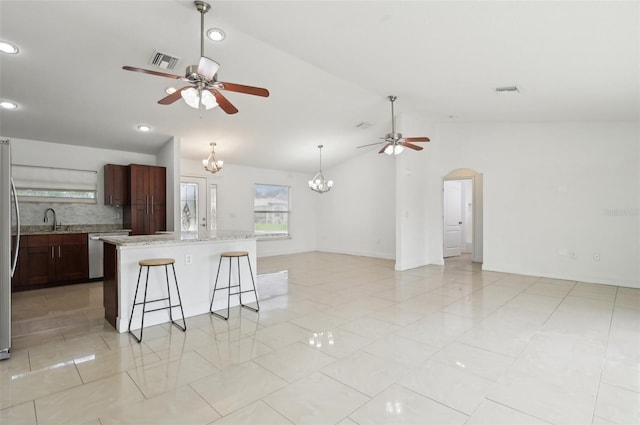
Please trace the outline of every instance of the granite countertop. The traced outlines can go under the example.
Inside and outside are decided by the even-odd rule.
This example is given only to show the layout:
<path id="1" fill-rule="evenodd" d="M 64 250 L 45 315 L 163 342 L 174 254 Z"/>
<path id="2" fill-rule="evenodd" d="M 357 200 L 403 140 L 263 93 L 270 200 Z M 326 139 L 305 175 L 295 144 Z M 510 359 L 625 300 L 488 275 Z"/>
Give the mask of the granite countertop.
<path id="1" fill-rule="evenodd" d="M 121 231 L 130 231 L 130 229 L 123 229 L 122 225 L 110 224 L 92 224 L 88 225 L 75 224 L 71 225 L 58 225 L 56 231 L 53 230 L 51 225 L 25 225 L 20 228 L 21 235 L 32 235 L 55 234 L 84 233 L 105 233 Z"/>
<path id="2" fill-rule="evenodd" d="M 250 239 L 254 239 L 257 237 L 254 233 L 238 231 L 230 231 L 226 232 L 213 232 L 206 235 L 199 235 L 192 233 L 167 233 L 152 235 L 120 236 L 106 236 L 99 238 L 104 242 L 119 246 L 133 246 L 156 245 L 166 245 L 187 243 L 196 242 L 221 241 L 227 240 Z"/>

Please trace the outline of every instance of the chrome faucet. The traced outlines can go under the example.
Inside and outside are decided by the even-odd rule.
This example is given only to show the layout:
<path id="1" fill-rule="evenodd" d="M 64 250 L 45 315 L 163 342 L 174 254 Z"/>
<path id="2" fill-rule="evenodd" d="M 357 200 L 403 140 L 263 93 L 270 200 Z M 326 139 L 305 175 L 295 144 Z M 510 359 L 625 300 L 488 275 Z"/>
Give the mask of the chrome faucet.
<path id="1" fill-rule="evenodd" d="M 48 208 L 45 210 L 44 217 L 44 222 L 47 223 L 48 221 L 48 217 L 47 215 L 50 210 L 53 214 L 53 231 L 56 231 L 58 223 L 57 224 L 56 214 L 55 210 L 52 208 Z"/>

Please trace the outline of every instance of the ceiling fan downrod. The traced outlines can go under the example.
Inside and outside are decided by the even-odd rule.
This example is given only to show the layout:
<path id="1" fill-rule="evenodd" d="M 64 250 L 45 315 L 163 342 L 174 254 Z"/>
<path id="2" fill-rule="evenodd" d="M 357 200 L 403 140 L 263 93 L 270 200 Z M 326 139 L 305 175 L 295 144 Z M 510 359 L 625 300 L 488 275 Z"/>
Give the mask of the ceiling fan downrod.
<path id="1" fill-rule="evenodd" d="M 397 98 L 396 96 L 391 95 L 387 97 L 390 100 L 391 104 L 392 126 L 392 132 L 388 134 L 386 138 L 391 140 L 394 144 L 396 144 L 398 140 L 402 138 L 402 134 L 398 133 L 396 133 L 395 126 L 395 120 L 394 103 Z"/>
<path id="2" fill-rule="evenodd" d="M 201 14 L 201 21 L 200 42 L 201 40 L 200 47 L 200 57 L 204 56 L 204 16 L 211 8 L 210 4 L 199 0 L 194 1 L 196 8 Z"/>

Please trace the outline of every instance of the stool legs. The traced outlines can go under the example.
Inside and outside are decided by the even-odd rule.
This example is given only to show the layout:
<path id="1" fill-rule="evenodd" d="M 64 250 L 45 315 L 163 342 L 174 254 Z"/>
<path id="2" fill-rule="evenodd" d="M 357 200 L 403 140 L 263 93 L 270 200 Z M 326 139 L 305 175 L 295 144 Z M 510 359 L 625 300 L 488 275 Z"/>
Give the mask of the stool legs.
<path id="1" fill-rule="evenodd" d="M 164 264 L 167 289 L 167 297 L 151 300 L 147 300 L 147 296 L 149 275 L 150 266 L 140 266 L 136 288 L 129 322 L 128 331 L 139 344 L 142 340 L 143 336 L 145 313 L 166 309 L 169 309 L 170 322 L 182 331 L 186 331 L 186 321 L 184 317 L 179 289 L 174 265 L 171 264 L 173 270 L 174 280 L 176 287 L 176 291 L 178 298 L 178 304 L 173 305 L 171 299 L 171 292 L 169 282 L 168 270 L 167 265 Z M 137 305 L 142 305 L 142 311 L 140 333 L 140 337 L 136 336 L 134 332 L 131 329 L 132 321 L 135 309 Z M 140 279 L 142 271 L 142 267 L 146 267 L 146 274 L 144 286 L 143 302 L 137 302 Z M 173 319 L 172 309 L 179 306 L 183 322 L 182 326 Z M 156 308 L 148 310 L 146 306 L 151 303 L 158 302 L 160 301 L 168 301 L 168 306 Z"/>
<path id="2" fill-rule="evenodd" d="M 241 287 L 240 257 L 237 257 L 238 281 L 237 285 L 231 285 L 232 265 L 232 257 L 224 257 L 229 259 L 229 263 L 228 286 L 224 287 L 218 288 L 218 280 L 223 256 L 221 256 L 219 262 L 210 308 L 210 313 L 225 320 L 228 320 L 230 309 L 230 299 L 231 295 L 239 295 L 239 300 L 240 306 L 251 310 L 257 312 L 259 311 L 259 302 L 249 257 L 245 256 L 248 264 L 252 283 L 252 289 L 243 291 Z M 227 290 L 226 316 L 225 316 L 213 311 L 213 304 L 216 296 L 216 292 L 221 290 Z M 257 309 L 242 303 L 242 294 L 248 292 L 254 292 Z M 232 288 L 238 288 L 237 292 L 232 292 Z"/>

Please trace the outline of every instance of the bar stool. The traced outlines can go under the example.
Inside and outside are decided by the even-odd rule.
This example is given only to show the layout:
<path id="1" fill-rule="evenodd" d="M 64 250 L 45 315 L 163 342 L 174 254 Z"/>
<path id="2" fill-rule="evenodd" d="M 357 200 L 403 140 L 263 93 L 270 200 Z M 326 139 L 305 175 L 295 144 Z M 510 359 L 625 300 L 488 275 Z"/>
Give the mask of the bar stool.
<path id="1" fill-rule="evenodd" d="M 251 310 L 257 312 L 259 311 L 259 302 L 251 266 L 248 252 L 244 251 L 235 251 L 231 252 L 221 252 L 220 257 L 213 294 L 210 307 L 210 313 L 223 319 L 228 321 L 229 313 L 230 299 L 231 295 L 239 295 L 240 306 Z M 226 307 L 227 313 L 226 317 L 213 311 L 213 305 L 217 291 L 221 291 L 222 290 L 227 290 L 227 303 Z M 251 277 L 252 285 L 252 289 L 242 290 L 241 286 L 240 269 L 240 258 L 246 258 Z M 218 279 L 223 258 L 229 258 L 229 268 L 228 285 L 224 287 L 218 288 Z M 246 305 L 242 303 L 242 293 L 253 292 L 256 300 L 256 308 Z M 231 285 L 232 261 L 233 258 L 237 258 L 238 280 L 237 285 Z M 232 292 L 232 288 L 237 288 L 238 291 Z"/>
<path id="2" fill-rule="evenodd" d="M 170 322 L 182 331 L 186 331 L 186 323 L 183 312 L 178 284 L 174 266 L 175 260 L 172 258 L 153 258 L 139 261 L 139 272 L 128 329 L 128 332 L 135 338 L 138 343 L 142 341 L 144 325 L 144 319 L 145 313 L 168 309 L 169 311 Z M 149 275 L 149 268 L 160 266 L 164 266 L 166 279 L 167 291 L 167 297 L 147 300 L 147 294 Z M 139 339 L 131 330 L 131 326 L 133 315 L 137 305 L 142 305 L 142 315 Z M 173 271 L 176 293 L 177 291 L 178 303 L 173 305 L 171 299 L 171 291 L 169 285 L 168 265 L 171 265 Z M 144 285 L 144 294 L 142 302 L 136 302 L 138 295 L 138 291 L 140 283 L 140 279 L 143 267 L 146 267 L 146 279 Z M 183 325 L 181 327 L 173 318 L 172 310 L 177 307 L 180 307 L 180 312 L 182 316 Z M 147 309 L 147 304 L 155 303 L 168 300 L 168 305 L 151 309 Z"/>

